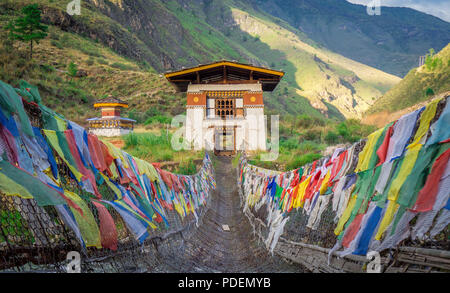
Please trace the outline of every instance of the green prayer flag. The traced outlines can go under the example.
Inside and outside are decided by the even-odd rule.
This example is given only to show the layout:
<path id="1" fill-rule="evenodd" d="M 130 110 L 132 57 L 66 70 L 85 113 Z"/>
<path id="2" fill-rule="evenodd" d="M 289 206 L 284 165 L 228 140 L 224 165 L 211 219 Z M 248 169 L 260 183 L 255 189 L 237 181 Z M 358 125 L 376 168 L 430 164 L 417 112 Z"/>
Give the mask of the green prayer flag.
<path id="1" fill-rule="evenodd" d="M 24 198 L 34 198 L 39 206 L 43 206 L 67 204 L 66 200 L 54 189 L 43 183 L 36 177 L 12 165 L 6 161 L 0 161 L 0 190 L 7 195 L 20 196 Z"/>

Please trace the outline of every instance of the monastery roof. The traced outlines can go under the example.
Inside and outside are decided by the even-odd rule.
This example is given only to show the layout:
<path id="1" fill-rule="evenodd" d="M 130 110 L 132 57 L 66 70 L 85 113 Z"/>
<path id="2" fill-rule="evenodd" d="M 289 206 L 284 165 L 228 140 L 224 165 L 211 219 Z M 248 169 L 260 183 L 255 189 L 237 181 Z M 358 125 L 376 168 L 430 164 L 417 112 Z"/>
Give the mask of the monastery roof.
<path id="1" fill-rule="evenodd" d="M 189 84 L 220 84 L 261 83 L 263 91 L 272 91 L 274 90 L 285 73 L 281 71 L 230 61 L 224 60 L 191 68 L 170 72 L 165 74 L 165 77 L 176 87 L 178 91 L 185 92 Z"/>
<path id="2" fill-rule="evenodd" d="M 96 108 L 99 107 L 121 107 L 128 108 L 128 103 L 119 99 L 119 98 L 112 97 L 108 97 L 103 99 L 98 100 L 94 103 L 94 107 Z"/>
<path id="3" fill-rule="evenodd" d="M 85 120 L 88 121 L 100 121 L 115 120 L 119 120 L 132 122 L 136 122 L 137 121 L 129 118 L 119 117 L 104 118 L 106 117 L 99 118 L 95 117 L 96 118 L 90 118 Z"/>

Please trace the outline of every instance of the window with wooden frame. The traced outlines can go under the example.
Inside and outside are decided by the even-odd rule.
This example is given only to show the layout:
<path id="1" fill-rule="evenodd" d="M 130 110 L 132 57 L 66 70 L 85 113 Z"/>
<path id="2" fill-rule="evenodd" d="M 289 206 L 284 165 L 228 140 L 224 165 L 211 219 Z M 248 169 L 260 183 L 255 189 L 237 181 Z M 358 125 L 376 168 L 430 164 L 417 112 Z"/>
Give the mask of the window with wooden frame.
<path id="1" fill-rule="evenodd" d="M 215 113 L 217 117 L 221 117 L 222 119 L 233 118 L 236 116 L 235 100 L 233 99 L 222 98 L 218 98 L 216 99 L 215 100 Z"/>

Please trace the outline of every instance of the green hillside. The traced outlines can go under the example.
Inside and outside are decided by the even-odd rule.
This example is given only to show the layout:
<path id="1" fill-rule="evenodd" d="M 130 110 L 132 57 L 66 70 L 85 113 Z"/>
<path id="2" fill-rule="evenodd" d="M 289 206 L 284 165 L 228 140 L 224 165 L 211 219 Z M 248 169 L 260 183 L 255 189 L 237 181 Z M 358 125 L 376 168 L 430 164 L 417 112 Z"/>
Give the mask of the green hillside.
<path id="1" fill-rule="evenodd" d="M 450 91 L 450 43 L 440 52 L 431 58 L 431 65 L 426 64 L 410 71 L 407 75 L 398 85 L 393 88 L 382 97 L 371 107 L 367 113 L 368 115 L 380 112 L 395 112 L 428 100 L 434 96 L 440 94 Z M 433 59 L 436 65 L 432 65 Z"/>
<path id="2" fill-rule="evenodd" d="M 333 108 L 338 110 L 340 114 L 348 118 L 360 118 L 360 114 L 366 110 L 371 104 L 389 88 L 396 84 L 401 79 L 354 61 L 319 47 L 309 40 L 302 37 L 301 33 L 281 22 L 281 25 L 275 24 L 277 20 L 267 15 L 261 14 L 247 8 L 247 12 L 237 8 L 232 8 L 232 17 L 240 31 L 246 32 L 279 53 L 275 55 L 267 56 L 265 52 L 256 46 L 252 46 L 255 52 L 264 59 L 272 58 L 271 64 L 287 72 L 286 80 L 299 95 L 307 97 L 311 104 L 325 114 L 331 113 Z"/>
<path id="3" fill-rule="evenodd" d="M 168 140 L 168 132 L 160 132 L 163 123 L 170 123 L 171 117 L 185 112 L 185 95 L 176 92 L 163 76 L 165 71 L 226 59 L 282 70 L 287 73 L 275 91 L 265 95 L 266 114 L 280 114 L 280 158 L 266 166 L 281 169 L 291 169 L 317 158 L 331 145 L 355 142 L 374 129 L 352 119 L 342 122 L 347 118 L 361 118 L 363 113 L 390 89 L 394 87 L 385 97 L 402 85 L 400 78 L 338 54 L 319 44 L 291 23 L 266 12 L 252 1 L 242 0 L 163 1 L 153 0 L 82 0 L 82 15 L 70 16 L 65 11 L 68 1 L 44 0 L 38 1 L 44 21 L 49 27 L 49 35 L 35 47 L 32 61 L 27 58 L 28 46 L 22 43 L 9 41 L 5 28 L 8 22 L 18 16 L 22 7 L 37 1 L 29 0 L 5 0 L 0 3 L 0 79 L 17 87 L 22 79 L 38 86 L 45 105 L 83 125 L 86 118 L 99 116 L 92 106 L 95 100 L 112 95 L 128 102 L 131 108 L 122 115 L 138 120 L 140 130 L 153 134 L 126 138 L 126 147 L 131 151 L 153 161 L 179 160 L 183 153 L 175 154 L 168 148 L 158 148 L 159 142 Z M 432 90 L 437 93 L 448 86 L 448 49 L 438 55 L 444 62 L 432 70 L 424 70 L 423 74 L 435 79 Z M 416 91 L 428 89 L 429 85 L 413 81 L 403 91 L 417 87 Z M 76 64 L 78 71 L 77 77 L 68 76 L 69 64 Z M 411 95 L 411 102 L 421 100 Z M 260 154 L 256 154 L 253 160 L 258 161 Z"/>
<path id="4" fill-rule="evenodd" d="M 382 7 L 381 15 L 377 16 L 368 15 L 365 6 L 352 4 L 344 0 L 247 0 L 253 7 L 286 21 L 293 27 L 299 30 L 322 46 L 353 60 L 366 64 L 392 74 L 403 77 L 413 68 L 418 65 L 419 56 L 425 55 L 429 48 L 433 48 L 438 52 L 450 42 L 450 24 L 436 17 L 408 8 Z"/>
<path id="5" fill-rule="evenodd" d="M 65 11 L 68 1 L 40 0 L 39 4 L 42 12 L 44 22 L 50 25 L 53 30 L 80 36 L 86 42 L 92 41 L 93 45 L 120 56 L 137 68 L 135 74 L 140 71 L 159 73 L 170 70 L 227 59 L 285 70 L 287 74 L 275 92 L 266 96 L 267 113 L 293 116 L 307 114 L 316 117 L 327 117 L 340 120 L 347 118 L 357 118 L 374 103 L 377 98 L 398 82 L 399 78 L 346 58 L 321 47 L 302 32 L 290 26 L 287 22 L 255 9 L 249 1 L 217 1 L 213 0 L 197 1 L 172 0 L 168 1 L 148 0 L 82 0 L 81 16 L 70 16 Z M 139 87 L 151 87 L 157 92 L 171 87 L 158 78 L 144 80 L 144 84 L 128 90 L 121 88 L 120 95 L 126 100 L 148 90 Z M 25 5 L 37 2 L 32 0 L 5 0 L 0 3 L 0 13 L 3 25 Z M 60 46 L 70 45 L 77 53 L 70 51 L 75 55 L 65 54 L 63 60 L 70 60 L 78 54 L 91 54 L 85 45 L 60 42 Z M 86 89 L 94 99 L 97 94 L 105 94 L 106 91 L 95 91 L 84 81 Z M 143 110 L 147 104 L 146 99 L 136 99 L 136 107 Z M 45 42 L 39 47 L 50 52 L 55 49 L 53 45 Z M 176 110 L 164 112 L 182 112 L 179 106 Z M 101 86 L 108 87 L 108 79 Z M 57 63 L 56 67 L 67 66 Z M 249 27 L 249 21 L 256 30 Z"/>
<path id="6" fill-rule="evenodd" d="M 225 39 L 230 46 L 220 45 L 219 49 L 228 48 L 222 56 L 230 55 L 233 59 L 233 49 L 238 51 L 240 57 L 235 60 L 252 63 L 283 70 L 287 74 L 275 93 L 267 95 L 266 102 L 269 112 L 285 115 L 309 114 L 315 116 L 319 112 L 327 117 L 340 119 L 349 118 L 360 118 L 360 114 L 366 110 L 380 96 L 401 79 L 333 53 L 319 46 L 305 35 L 282 20 L 255 9 L 246 1 L 213 1 L 191 1 L 187 3 L 180 1 L 166 1 L 166 5 L 177 17 L 185 29 L 191 33 L 195 40 L 207 47 L 210 43 L 221 44 L 216 38 Z"/>
<path id="7" fill-rule="evenodd" d="M 82 37 L 76 34 L 65 32 L 54 26 L 49 26 L 49 37 L 41 41 L 34 51 L 33 60 L 29 60 L 26 56 L 28 52 L 27 47 L 18 43 L 14 45 L 6 38 L 5 33 L 1 32 L 0 36 L 3 41 L 0 47 L 0 80 L 18 87 L 20 80 L 25 80 L 39 88 L 44 104 L 74 121 L 84 124 L 86 119 L 100 115 L 92 106 L 95 100 L 112 95 L 122 98 L 130 103 L 131 111 L 145 114 L 151 108 L 154 114 L 159 112 L 168 116 L 183 113 L 185 100 L 182 94 L 176 93 L 163 77 L 155 73 L 153 69 L 140 66 L 134 61 L 120 56 L 108 48 L 87 38 Z M 80 77 L 69 77 L 67 70 L 71 61 L 77 65 L 79 75 L 87 75 Z M 3 25 L 5 19 L 4 15 L 0 20 Z"/>

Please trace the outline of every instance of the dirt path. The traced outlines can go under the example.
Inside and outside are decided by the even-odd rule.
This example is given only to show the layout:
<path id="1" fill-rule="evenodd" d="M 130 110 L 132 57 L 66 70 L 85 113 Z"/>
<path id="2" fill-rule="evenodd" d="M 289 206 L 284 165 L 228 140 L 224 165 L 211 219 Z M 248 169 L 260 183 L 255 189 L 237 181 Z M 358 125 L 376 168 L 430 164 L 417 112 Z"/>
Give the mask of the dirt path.
<path id="1" fill-rule="evenodd" d="M 217 189 L 211 196 L 210 208 L 204 216 L 203 223 L 181 247 L 174 248 L 160 259 L 161 271 L 172 272 L 290 272 L 304 272 L 301 267 L 287 263 L 276 256 L 272 257 L 256 239 L 253 235 L 252 227 L 242 212 L 236 182 L 236 169 L 232 168 L 231 158 L 213 158 L 215 166 Z M 221 225 L 228 225 L 231 231 L 225 231 Z"/>

